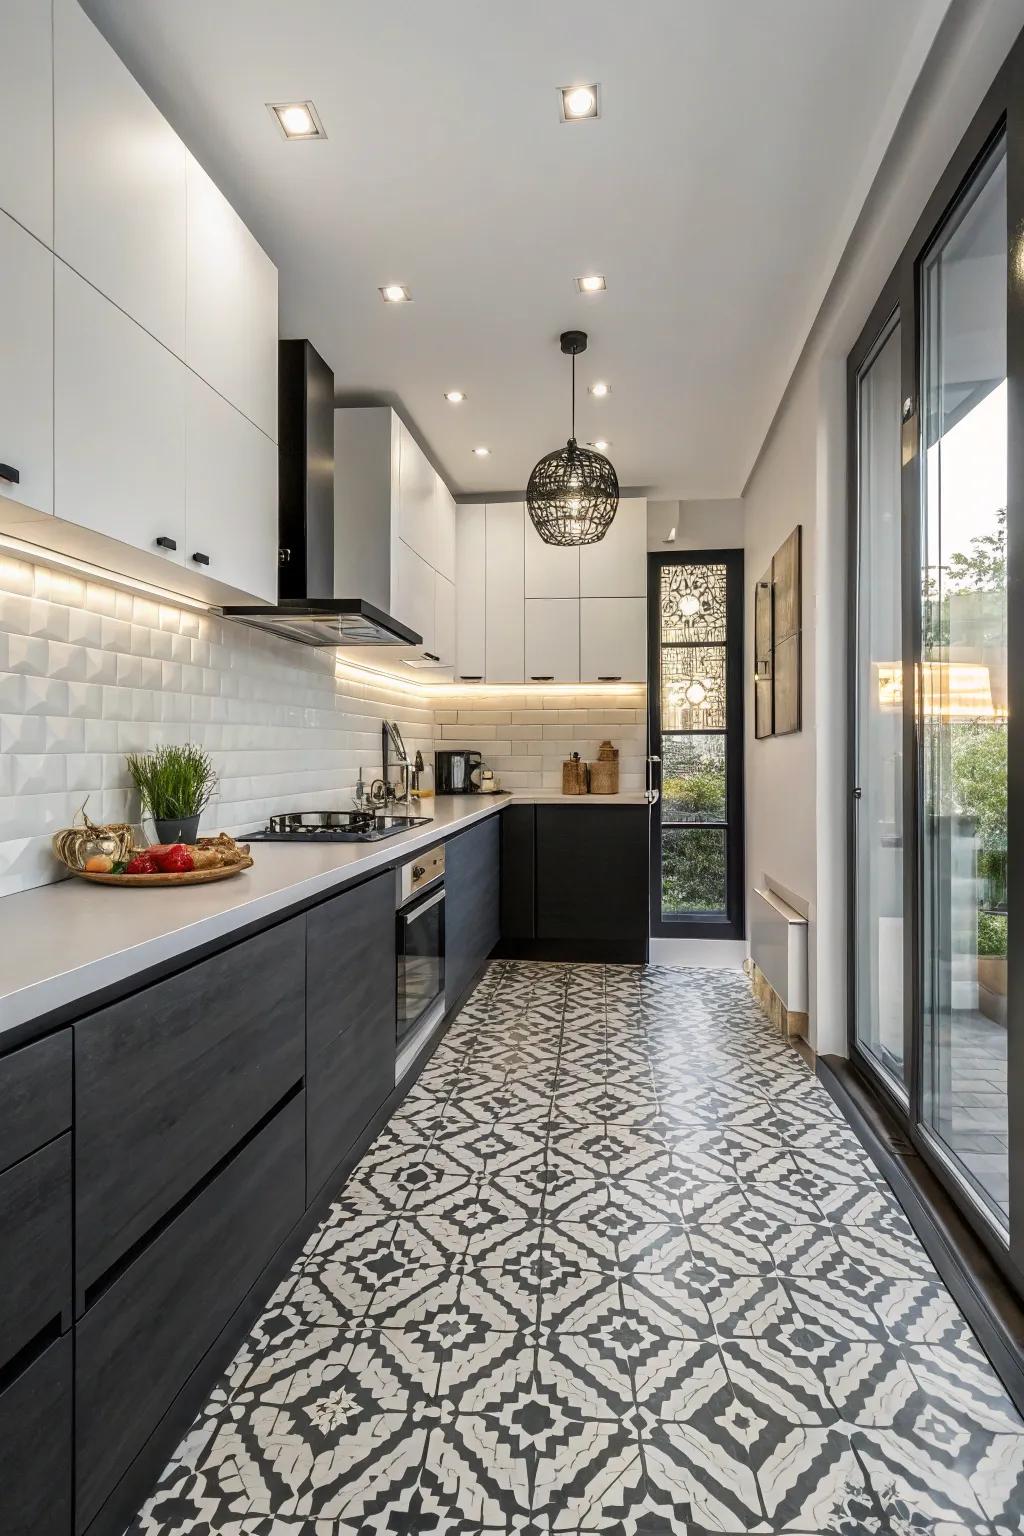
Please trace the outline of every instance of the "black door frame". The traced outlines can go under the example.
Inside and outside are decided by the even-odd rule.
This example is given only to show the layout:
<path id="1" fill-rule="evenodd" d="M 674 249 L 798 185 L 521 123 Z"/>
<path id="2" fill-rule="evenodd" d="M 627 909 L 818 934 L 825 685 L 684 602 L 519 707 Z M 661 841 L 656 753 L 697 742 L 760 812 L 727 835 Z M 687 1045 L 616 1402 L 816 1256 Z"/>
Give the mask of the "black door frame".
<path id="1" fill-rule="evenodd" d="M 651 934 L 655 937 L 743 940 L 745 932 L 744 763 L 744 551 L 740 549 L 700 550 L 648 554 L 648 718 L 649 750 L 660 757 L 661 715 L 660 572 L 665 566 L 722 564 L 726 571 L 726 813 L 725 821 L 727 910 L 725 915 L 690 915 L 670 921 L 661 916 L 661 796 L 650 809 L 651 845 L 650 868 Z M 653 785 L 660 791 L 662 775 L 659 762 Z M 723 823 L 701 823 L 718 827 Z"/>
<path id="2" fill-rule="evenodd" d="M 847 608 L 848 664 L 847 823 L 848 1035 L 850 1060 L 885 1099 L 915 1148 L 1000 1269 L 1020 1292 L 1024 1292 L 1024 946 L 1011 942 L 1024 911 L 1024 33 L 1017 40 L 924 209 L 848 359 L 848 559 Z M 1008 883 L 1011 941 L 1008 947 L 1008 1087 L 1010 1244 L 962 1185 L 922 1124 L 923 1060 L 922 851 L 919 812 L 921 745 L 914 680 L 921 651 L 920 577 L 921 533 L 920 383 L 921 331 L 920 277 L 924 262 L 985 161 L 1005 134 L 1007 162 L 1008 593 L 1009 771 Z M 904 1031 L 908 1105 L 899 1098 L 856 1041 L 856 868 L 855 789 L 858 500 L 858 377 L 891 316 L 898 311 L 901 326 L 902 470 L 901 476 L 904 784 Z"/>

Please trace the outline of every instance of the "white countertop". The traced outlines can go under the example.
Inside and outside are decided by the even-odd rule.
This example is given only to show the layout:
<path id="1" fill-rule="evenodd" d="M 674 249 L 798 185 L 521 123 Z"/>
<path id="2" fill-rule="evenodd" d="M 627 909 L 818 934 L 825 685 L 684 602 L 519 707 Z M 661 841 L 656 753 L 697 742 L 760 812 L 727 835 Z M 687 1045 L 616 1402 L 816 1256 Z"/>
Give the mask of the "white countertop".
<path id="1" fill-rule="evenodd" d="M 316 843 L 253 843 L 254 866 L 231 880 L 182 888 L 112 889 L 72 878 L 0 899 L 0 1037 L 52 1012 L 251 924 L 325 894 L 493 814 L 510 803 L 645 804 L 643 794 L 594 797 L 497 793 L 492 796 L 435 796 L 431 823 L 373 844 Z"/>

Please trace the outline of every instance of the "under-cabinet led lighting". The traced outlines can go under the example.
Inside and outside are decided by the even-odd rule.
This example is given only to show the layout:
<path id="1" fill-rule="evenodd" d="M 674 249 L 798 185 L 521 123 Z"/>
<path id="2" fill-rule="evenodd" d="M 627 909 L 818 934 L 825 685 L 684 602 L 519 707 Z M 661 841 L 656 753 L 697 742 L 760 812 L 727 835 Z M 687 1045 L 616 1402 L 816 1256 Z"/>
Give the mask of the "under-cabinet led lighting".
<path id="1" fill-rule="evenodd" d="M 278 123 L 283 136 L 288 140 L 317 139 L 326 139 L 326 134 L 312 101 L 288 103 L 267 103 L 268 107 Z"/>
<path id="2" fill-rule="evenodd" d="M 211 612 L 211 605 L 169 588 L 165 588 L 142 579 L 122 575 L 83 559 L 35 545 L 14 535 L 2 533 L 0 537 L 0 554 L 6 554 L 26 563 L 83 578 L 89 581 L 149 598 L 164 605 L 185 608 L 200 612 Z"/>
<path id="3" fill-rule="evenodd" d="M 560 113 L 563 122 L 575 122 L 598 117 L 600 113 L 600 92 L 598 83 L 570 85 L 559 89 Z"/>
<path id="4" fill-rule="evenodd" d="M 407 287 L 397 284 L 385 284 L 378 289 L 384 302 L 391 304 L 397 304 L 411 302 L 411 295 Z"/>

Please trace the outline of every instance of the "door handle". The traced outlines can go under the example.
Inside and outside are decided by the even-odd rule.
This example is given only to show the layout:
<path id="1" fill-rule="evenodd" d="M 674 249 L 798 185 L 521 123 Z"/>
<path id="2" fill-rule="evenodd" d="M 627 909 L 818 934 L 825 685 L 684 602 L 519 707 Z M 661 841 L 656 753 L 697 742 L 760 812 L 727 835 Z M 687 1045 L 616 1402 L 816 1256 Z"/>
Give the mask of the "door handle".
<path id="1" fill-rule="evenodd" d="M 172 551 L 177 550 L 177 542 L 174 538 L 167 536 L 158 536 L 155 541 L 157 547 L 163 548 Z"/>
<path id="2" fill-rule="evenodd" d="M 209 555 L 201 552 L 194 552 L 192 555 L 192 559 L 195 563 L 207 566 L 210 564 L 210 559 Z"/>

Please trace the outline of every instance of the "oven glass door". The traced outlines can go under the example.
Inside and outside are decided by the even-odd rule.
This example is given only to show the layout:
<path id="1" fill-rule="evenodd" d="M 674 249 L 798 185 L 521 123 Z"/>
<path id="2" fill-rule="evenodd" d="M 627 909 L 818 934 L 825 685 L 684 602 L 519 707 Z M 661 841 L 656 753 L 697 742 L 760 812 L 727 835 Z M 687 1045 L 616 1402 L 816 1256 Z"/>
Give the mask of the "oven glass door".
<path id="1" fill-rule="evenodd" d="M 398 959 L 397 996 L 397 1043 L 399 1047 L 433 1005 L 444 997 L 445 972 L 444 957 L 445 919 L 445 895 L 443 887 L 426 895 L 414 905 L 405 907 L 398 912 L 397 955 Z"/>

